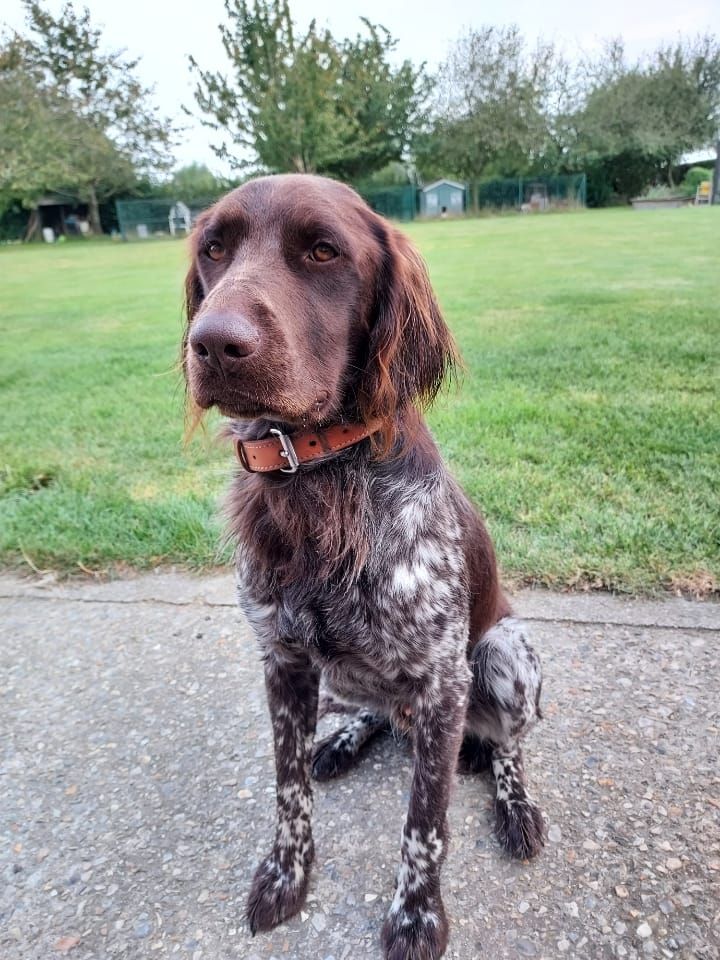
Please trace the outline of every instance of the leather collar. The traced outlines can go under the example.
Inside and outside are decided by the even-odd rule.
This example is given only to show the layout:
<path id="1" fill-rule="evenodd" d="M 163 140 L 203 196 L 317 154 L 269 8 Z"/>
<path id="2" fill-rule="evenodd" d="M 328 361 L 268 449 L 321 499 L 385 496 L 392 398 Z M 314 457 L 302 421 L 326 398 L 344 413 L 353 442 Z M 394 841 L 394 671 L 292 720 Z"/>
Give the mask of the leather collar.
<path id="1" fill-rule="evenodd" d="M 299 465 L 316 461 L 364 440 L 378 430 L 378 424 L 342 423 L 327 427 L 304 431 L 289 435 L 275 429 L 269 430 L 272 435 L 260 440 L 243 440 L 236 438 L 234 442 L 238 459 L 245 470 L 252 472 L 265 472 L 280 471 L 286 473 L 295 473 Z"/>

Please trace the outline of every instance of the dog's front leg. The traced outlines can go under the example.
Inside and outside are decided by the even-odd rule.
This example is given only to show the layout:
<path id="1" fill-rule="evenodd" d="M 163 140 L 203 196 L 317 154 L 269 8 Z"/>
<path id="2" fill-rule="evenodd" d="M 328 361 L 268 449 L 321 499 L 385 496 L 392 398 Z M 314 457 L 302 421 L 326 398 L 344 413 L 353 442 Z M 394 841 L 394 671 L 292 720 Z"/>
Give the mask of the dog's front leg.
<path id="1" fill-rule="evenodd" d="M 462 663 L 454 673 L 443 678 L 441 687 L 438 677 L 417 699 L 412 708 L 412 722 L 415 762 L 408 813 L 401 840 L 401 861 L 395 895 L 383 928 L 382 941 L 388 960 L 435 960 L 444 954 L 448 938 L 448 925 L 440 892 L 440 872 L 448 841 L 447 808 L 462 735 L 469 682 L 467 667 Z"/>
<path id="2" fill-rule="evenodd" d="M 273 729 L 277 787 L 277 826 L 273 850 L 256 870 L 247 904 L 247 919 L 252 933 L 271 928 L 299 911 L 305 900 L 314 850 L 311 827 L 312 793 L 310 781 L 310 764 L 317 714 L 319 675 L 312 667 L 305 654 L 299 653 L 289 662 L 270 652 L 265 662 L 265 679 L 268 703 Z"/>

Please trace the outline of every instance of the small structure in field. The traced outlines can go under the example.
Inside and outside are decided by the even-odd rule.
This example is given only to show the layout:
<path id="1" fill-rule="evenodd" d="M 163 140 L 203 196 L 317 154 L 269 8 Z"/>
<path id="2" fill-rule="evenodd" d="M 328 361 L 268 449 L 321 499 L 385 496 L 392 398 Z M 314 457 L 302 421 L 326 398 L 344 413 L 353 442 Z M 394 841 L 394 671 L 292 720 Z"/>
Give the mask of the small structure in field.
<path id="1" fill-rule="evenodd" d="M 183 230 L 186 235 L 190 233 L 192 222 L 191 210 L 183 201 L 177 201 L 171 208 L 168 217 L 170 235 L 175 236 L 178 230 Z"/>
<path id="2" fill-rule="evenodd" d="M 456 216 L 464 213 L 466 206 L 466 189 L 464 184 L 446 179 L 440 179 L 422 188 L 420 192 L 420 215 L 427 217 L 437 217 Z"/>

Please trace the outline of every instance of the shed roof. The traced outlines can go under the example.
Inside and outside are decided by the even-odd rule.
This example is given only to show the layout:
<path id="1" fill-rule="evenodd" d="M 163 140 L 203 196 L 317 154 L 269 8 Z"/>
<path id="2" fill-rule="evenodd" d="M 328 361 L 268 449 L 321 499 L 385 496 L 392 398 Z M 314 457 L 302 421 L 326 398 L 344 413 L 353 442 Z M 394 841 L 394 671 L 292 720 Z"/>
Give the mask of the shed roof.
<path id="1" fill-rule="evenodd" d="M 438 187 L 439 186 L 444 184 L 459 189 L 464 190 L 466 185 L 444 178 L 433 182 L 422 188 L 422 192 L 427 192 Z"/>
<path id="2" fill-rule="evenodd" d="M 82 203 L 77 196 L 60 191 L 54 191 L 43 196 L 37 201 L 36 206 L 41 207 L 47 206 L 68 205 L 76 205 Z"/>

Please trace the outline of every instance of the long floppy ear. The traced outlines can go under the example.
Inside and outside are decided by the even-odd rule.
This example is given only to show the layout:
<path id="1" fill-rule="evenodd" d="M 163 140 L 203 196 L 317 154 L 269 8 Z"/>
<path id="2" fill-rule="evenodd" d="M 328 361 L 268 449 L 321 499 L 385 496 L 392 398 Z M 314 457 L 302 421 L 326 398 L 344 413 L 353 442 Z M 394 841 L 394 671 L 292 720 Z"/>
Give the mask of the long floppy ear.
<path id="1" fill-rule="evenodd" d="M 202 420 L 203 412 L 195 403 L 189 391 L 187 368 L 187 351 L 190 326 L 204 298 L 204 292 L 199 272 L 197 267 L 198 239 L 201 235 L 204 223 L 207 218 L 207 213 L 202 213 L 196 222 L 196 226 L 190 239 L 190 250 L 191 260 L 184 284 L 184 309 L 185 323 L 182 336 L 179 361 L 185 382 L 185 440 L 188 441 Z"/>
<path id="2" fill-rule="evenodd" d="M 198 310 L 204 297 L 204 293 L 201 282 L 199 273 L 194 256 L 185 279 L 185 291 L 184 304 L 186 323 L 189 326 Z"/>
<path id="3" fill-rule="evenodd" d="M 374 215 L 371 227 L 381 250 L 367 359 L 358 392 L 361 412 L 365 421 L 375 420 L 381 422 L 380 439 L 375 452 L 381 456 L 388 453 L 395 440 L 399 417 L 411 407 L 427 407 L 432 403 L 446 377 L 452 374 L 460 359 L 453 337 L 443 318 L 431 286 L 425 264 L 414 246 L 401 232 Z"/>
<path id="4" fill-rule="evenodd" d="M 197 219 L 193 232 L 190 237 L 189 246 L 191 260 L 184 284 L 184 308 L 185 324 L 182 337 L 180 363 L 184 374 L 186 374 L 186 354 L 189 331 L 190 326 L 204 298 L 204 293 L 197 265 L 199 241 L 207 216 L 207 212 L 203 212 Z"/>
<path id="5" fill-rule="evenodd" d="M 199 309 L 205 295 L 197 266 L 197 261 L 202 234 L 209 217 L 209 210 L 204 210 L 195 222 L 188 246 L 190 251 L 190 264 L 185 281 L 185 300 L 184 304 L 185 320 L 185 330 L 183 334 L 182 348 L 184 361 L 188 332 L 190 325 Z"/>

